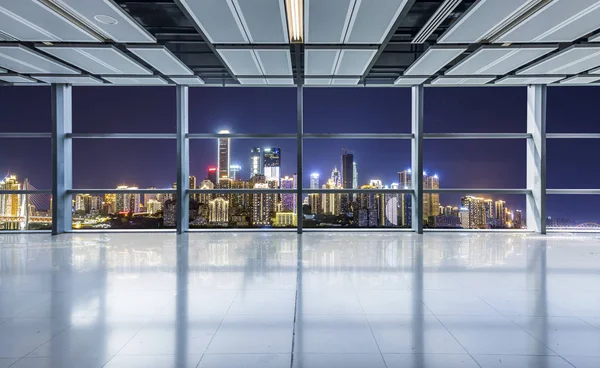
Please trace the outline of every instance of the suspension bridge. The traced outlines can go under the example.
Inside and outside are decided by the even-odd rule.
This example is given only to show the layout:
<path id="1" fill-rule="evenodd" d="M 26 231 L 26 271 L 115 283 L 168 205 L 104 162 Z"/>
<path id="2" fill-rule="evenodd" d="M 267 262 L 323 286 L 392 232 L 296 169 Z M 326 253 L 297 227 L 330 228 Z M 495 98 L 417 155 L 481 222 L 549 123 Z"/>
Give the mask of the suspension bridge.
<path id="1" fill-rule="evenodd" d="M 52 222 L 51 211 L 51 195 L 47 193 L 6 193 L 0 194 L 0 229 L 5 230 L 25 230 L 33 228 L 40 228 L 50 227 Z M 24 180 L 21 188 L 15 178 L 13 183 L 2 183 L 11 186 L 6 190 L 19 190 L 36 191 L 38 189 L 30 183 L 28 179 Z"/>

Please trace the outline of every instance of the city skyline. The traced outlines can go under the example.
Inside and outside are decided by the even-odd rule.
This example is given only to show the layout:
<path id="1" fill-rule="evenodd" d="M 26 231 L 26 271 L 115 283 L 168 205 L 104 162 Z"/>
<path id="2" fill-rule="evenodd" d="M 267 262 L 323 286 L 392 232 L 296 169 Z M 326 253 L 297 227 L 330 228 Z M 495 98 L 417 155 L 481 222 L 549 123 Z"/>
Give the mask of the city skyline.
<path id="1" fill-rule="evenodd" d="M 229 129 L 234 132 L 259 134 L 296 133 L 295 89 L 228 88 L 190 89 L 190 133 L 214 133 L 221 129 Z M 86 140 L 74 140 L 74 184 L 76 188 L 114 187 L 119 183 L 135 182 L 141 187 L 168 187 L 175 179 L 176 146 L 173 140 Z M 409 89 L 371 88 L 338 88 L 320 89 L 306 88 L 305 93 L 305 132 L 325 133 L 384 132 L 407 133 L 410 129 L 410 93 Z M 112 88 L 74 87 L 73 123 L 75 132 L 175 132 L 174 89 L 156 87 Z M 525 140 L 452 141 L 426 140 L 424 144 L 424 162 L 427 169 L 435 168 L 447 188 L 523 188 L 525 184 Z M 426 88 L 424 132 L 525 132 L 526 122 L 525 88 L 500 88 Z M 304 181 L 308 184 L 310 172 L 318 171 L 324 174 L 336 164 L 339 169 L 341 148 L 354 150 L 360 176 L 366 178 L 381 176 L 381 180 L 392 182 L 396 172 L 410 165 L 410 145 L 408 141 L 344 140 L 306 140 L 304 144 Z M 600 174 L 588 168 L 583 158 L 597 156 L 595 140 L 552 140 L 548 139 L 547 188 L 595 188 L 600 180 Z M 50 87 L 0 87 L 0 112 L 6 121 L 19 123 L 4 124 L 3 129 L 9 132 L 49 132 L 51 126 Z M 599 132 L 592 106 L 600 96 L 600 92 L 592 87 L 549 87 L 547 120 L 548 132 Z M 50 187 L 50 139 L 2 139 L 0 150 L 0 170 L 20 173 L 42 190 Z M 548 196 L 547 214 L 600 223 L 596 196 Z M 296 143 L 294 139 L 232 140 L 232 162 L 248 167 L 245 158 L 250 147 L 281 147 L 283 174 L 295 173 Z M 208 165 L 214 165 L 214 143 L 203 140 L 190 140 L 190 172 L 200 178 Z M 587 172 L 586 181 L 572 181 L 575 172 Z"/>

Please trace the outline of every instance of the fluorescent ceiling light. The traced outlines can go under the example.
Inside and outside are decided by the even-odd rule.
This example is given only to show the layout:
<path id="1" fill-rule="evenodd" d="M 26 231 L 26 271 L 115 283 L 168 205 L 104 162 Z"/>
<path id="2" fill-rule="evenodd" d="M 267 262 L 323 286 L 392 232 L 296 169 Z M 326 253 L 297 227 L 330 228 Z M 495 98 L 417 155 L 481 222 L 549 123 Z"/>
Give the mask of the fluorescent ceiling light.
<path id="1" fill-rule="evenodd" d="M 427 76 L 416 76 L 410 77 L 400 76 L 395 80 L 394 84 L 397 85 L 410 86 L 423 84 L 429 77 Z"/>
<path id="2" fill-rule="evenodd" d="M 141 26 L 118 5 L 112 0 L 89 0 L 85 1 L 79 0 L 50 0 L 55 4 L 77 18 L 82 20 L 96 31 L 108 38 L 118 42 L 129 43 L 155 43 L 156 39 L 143 27 Z"/>
<path id="3" fill-rule="evenodd" d="M 483 85 L 495 79 L 495 76 L 479 77 L 464 76 L 458 77 L 454 76 L 450 77 L 446 76 L 440 76 L 431 82 L 432 85 Z"/>
<path id="4" fill-rule="evenodd" d="M 117 75 L 121 74 L 128 75 L 133 75 L 137 74 L 146 75 L 153 74 L 150 70 L 135 61 L 115 47 L 111 45 L 99 45 L 95 46 L 36 46 L 36 48 L 52 55 L 93 74 L 104 75 L 113 74 Z"/>
<path id="5" fill-rule="evenodd" d="M 1 76 L 0 74 L 0 81 L 3 81 L 11 83 L 37 83 L 37 81 L 31 78 L 25 76 L 17 75 L 2 74 Z"/>
<path id="6" fill-rule="evenodd" d="M 29 49 L 21 45 L 7 44 L 0 44 L 0 66 L 18 73 L 25 74 L 80 74 L 79 71 L 64 64 L 54 60 L 46 56 Z"/>
<path id="7" fill-rule="evenodd" d="M 199 77 L 197 76 L 182 76 L 174 77 L 172 76 L 168 78 L 170 79 L 175 83 L 179 85 L 202 85 L 206 83 Z"/>
<path id="8" fill-rule="evenodd" d="M 466 47 L 439 47 L 433 46 L 428 49 L 405 71 L 404 75 L 433 75 L 466 50 Z"/>
<path id="9" fill-rule="evenodd" d="M 558 81 L 566 77 L 564 76 L 517 76 L 511 75 L 496 81 L 495 84 L 504 85 L 523 85 L 546 84 L 550 84 Z"/>
<path id="10" fill-rule="evenodd" d="M 553 0 L 502 35 L 493 41 L 498 43 L 531 42 L 571 42 L 599 28 L 600 28 L 600 2 L 596 0 Z"/>
<path id="11" fill-rule="evenodd" d="M 289 38 L 289 43 L 302 43 L 304 38 L 304 32 L 303 28 L 304 20 L 303 14 L 304 8 L 302 0 L 285 0 L 286 7 L 287 11 L 287 22 Z"/>
<path id="12" fill-rule="evenodd" d="M 83 42 L 97 42 L 100 40 L 91 33 L 80 27 L 51 9 L 41 1 L 25 0 L 7 0 L 0 2 L 0 31 L 9 36 L 15 39 L 23 41 L 60 41 Z"/>
<path id="13" fill-rule="evenodd" d="M 600 80 L 600 75 L 598 76 L 582 75 L 577 75 L 579 76 L 574 76 L 560 81 L 560 84 L 587 84 L 596 82 Z"/>
<path id="14" fill-rule="evenodd" d="M 439 43 L 475 43 L 484 39 L 489 35 L 493 34 L 507 24 L 510 20 L 514 19 L 535 4 L 538 0 L 479 0 L 473 4 L 466 13 L 455 22 L 451 26 L 437 41 Z"/>
<path id="15" fill-rule="evenodd" d="M 189 68 L 168 49 L 164 45 L 156 46 L 130 46 L 126 48 L 130 51 L 160 72 L 165 75 L 193 75 L 193 71 Z"/>
<path id="16" fill-rule="evenodd" d="M 451 12 L 460 4 L 461 0 L 445 0 L 438 8 L 416 35 L 411 42 L 415 44 L 420 44 L 424 43 L 439 26 L 443 21 L 447 19 Z"/>
<path id="17" fill-rule="evenodd" d="M 517 72 L 517 74 L 552 74 L 556 75 L 561 74 L 565 74 L 570 75 L 579 74 L 600 65 L 600 45 L 593 46 L 583 45 L 574 45 L 558 53 L 544 59 L 524 69 Z"/>
<path id="18" fill-rule="evenodd" d="M 104 83 L 100 80 L 91 76 L 83 75 L 54 75 L 50 76 L 44 75 L 46 76 L 35 76 L 35 78 L 41 81 L 48 83 L 59 83 L 63 84 L 84 85 L 98 85 Z"/>
<path id="19" fill-rule="evenodd" d="M 557 49 L 557 46 L 529 47 L 499 47 L 483 46 L 458 63 L 446 72 L 445 75 L 504 75 L 548 53 Z"/>
<path id="20" fill-rule="evenodd" d="M 158 76 L 134 76 L 130 77 L 116 76 L 101 76 L 106 80 L 113 84 L 118 85 L 166 85 L 169 83 Z"/>

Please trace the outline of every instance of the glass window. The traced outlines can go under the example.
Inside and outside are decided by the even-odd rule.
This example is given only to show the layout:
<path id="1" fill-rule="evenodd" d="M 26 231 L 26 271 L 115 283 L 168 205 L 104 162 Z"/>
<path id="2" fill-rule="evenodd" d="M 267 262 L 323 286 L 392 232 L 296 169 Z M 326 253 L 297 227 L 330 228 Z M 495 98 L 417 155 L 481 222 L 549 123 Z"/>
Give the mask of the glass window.
<path id="1" fill-rule="evenodd" d="M 525 133 L 527 128 L 527 96 L 525 87 L 427 87 L 424 93 L 424 133 Z"/>
<path id="2" fill-rule="evenodd" d="M 411 133 L 411 99 L 410 88 L 304 88 L 304 133 Z"/>
<path id="3" fill-rule="evenodd" d="M 175 88 L 164 87 L 124 86 L 80 87 L 73 87 L 73 133 L 176 133 L 176 95 Z"/>
<path id="4" fill-rule="evenodd" d="M 250 134 L 270 134 L 295 133 L 297 129 L 296 88 L 261 88 L 189 88 L 189 133 L 217 133 L 222 130 L 228 130 L 233 134 L 239 133 Z"/>
<path id="5" fill-rule="evenodd" d="M 0 86 L 0 118 L 2 122 L 0 129 L 3 132 L 25 132 L 29 133 L 48 132 L 52 132 L 51 97 L 51 88 L 47 86 Z"/>
<path id="6" fill-rule="evenodd" d="M 547 221 L 547 229 L 553 229 L 576 230 L 600 230 L 600 213 L 598 210 L 600 207 L 600 195 L 547 195 L 546 209 L 548 218 Z"/>
<path id="7" fill-rule="evenodd" d="M 600 173 L 591 164 L 600 153 L 599 141 L 595 139 L 547 139 L 547 188 L 556 189 L 594 189 L 600 187 Z"/>
<path id="8" fill-rule="evenodd" d="M 559 86 L 549 87 L 547 91 L 547 133 L 600 133 L 600 122 L 597 112 L 597 104 L 600 99 L 600 89 L 594 86 L 573 86 L 569 87 Z"/>

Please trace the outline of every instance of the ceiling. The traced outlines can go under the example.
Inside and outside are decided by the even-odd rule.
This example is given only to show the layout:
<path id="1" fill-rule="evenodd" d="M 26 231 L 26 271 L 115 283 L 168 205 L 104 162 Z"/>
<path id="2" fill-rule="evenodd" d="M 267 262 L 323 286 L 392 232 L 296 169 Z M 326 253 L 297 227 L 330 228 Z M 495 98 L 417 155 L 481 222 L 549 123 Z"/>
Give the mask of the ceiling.
<path id="1" fill-rule="evenodd" d="M 68 83 L 75 85 L 169 85 L 180 84 L 196 86 L 294 86 L 300 82 L 307 86 L 408 86 L 420 84 L 439 86 L 552 84 L 561 85 L 594 85 L 600 82 L 600 0 L 253 0 L 0 0 L 0 84 Z M 289 43 L 293 18 L 291 12 L 301 19 L 302 42 Z M 287 8 L 298 3 L 299 9 Z"/>

